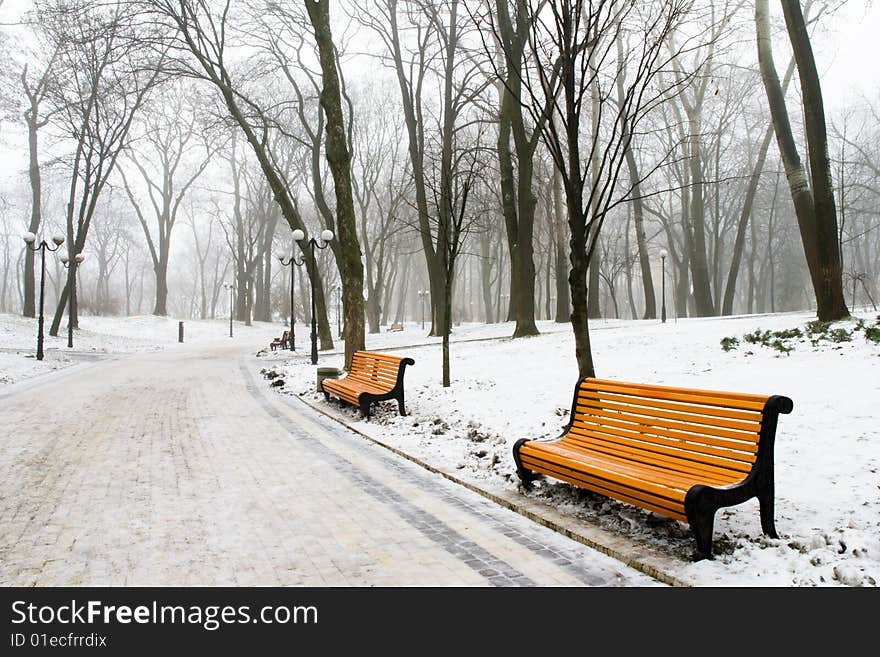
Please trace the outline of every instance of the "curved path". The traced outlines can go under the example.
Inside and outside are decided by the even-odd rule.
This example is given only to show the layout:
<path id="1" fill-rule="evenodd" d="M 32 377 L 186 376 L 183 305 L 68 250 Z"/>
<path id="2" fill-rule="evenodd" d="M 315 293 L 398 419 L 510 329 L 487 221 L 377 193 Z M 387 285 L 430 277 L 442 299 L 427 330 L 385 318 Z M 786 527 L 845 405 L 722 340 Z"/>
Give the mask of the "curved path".
<path id="1" fill-rule="evenodd" d="M 295 401 L 273 393 L 254 375 L 260 364 L 235 342 L 181 346 L 165 351 L 103 362 L 11 389 L 0 399 L 0 585 L 241 586 L 506 586 L 653 585 L 652 579 L 608 557 L 530 521 L 366 441 Z"/>

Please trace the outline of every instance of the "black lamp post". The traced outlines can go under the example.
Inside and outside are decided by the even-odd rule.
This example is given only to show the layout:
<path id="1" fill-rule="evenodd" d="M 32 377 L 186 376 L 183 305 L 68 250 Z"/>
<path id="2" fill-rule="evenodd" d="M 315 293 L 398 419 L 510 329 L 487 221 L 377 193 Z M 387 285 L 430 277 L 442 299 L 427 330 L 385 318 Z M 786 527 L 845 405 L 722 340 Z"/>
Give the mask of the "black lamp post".
<path id="1" fill-rule="evenodd" d="M 316 268 L 315 249 L 323 249 L 327 247 L 334 236 L 332 231 L 326 229 L 321 232 L 321 239 L 320 241 L 310 237 L 306 243 L 309 249 L 309 255 L 311 263 L 311 267 L 307 269 L 309 276 L 311 291 L 311 364 L 315 365 L 318 361 L 316 309 L 315 296 L 315 286 L 314 275 Z M 300 229 L 293 230 L 293 240 L 300 244 L 300 248 L 305 252 L 305 249 L 302 243 L 305 238 L 304 232 Z"/>
<path id="2" fill-rule="evenodd" d="M 65 269 L 68 269 L 72 266 L 77 267 L 86 259 L 82 252 L 75 254 L 74 258 L 75 264 L 70 262 L 69 256 L 65 253 L 60 256 L 60 259 Z M 72 305 L 69 295 L 68 312 L 68 348 L 73 348 L 73 323 L 71 315 L 72 311 Z"/>
<path id="3" fill-rule="evenodd" d="M 41 267 L 40 290 L 37 344 L 37 352 L 36 356 L 37 360 L 43 360 L 44 354 L 43 350 L 44 332 L 44 289 L 45 267 L 45 250 L 56 251 L 64 243 L 65 239 L 62 235 L 53 236 L 51 241 L 55 244 L 55 248 L 50 247 L 45 240 L 41 240 L 39 244 L 35 246 L 37 239 L 35 233 L 29 232 L 23 235 L 23 239 L 26 243 L 27 247 L 35 252 L 40 250 L 41 256 Z"/>
<path id="4" fill-rule="evenodd" d="M 667 254 L 667 250 L 663 250 L 660 252 L 661 260 L 661 279 L 662 283 L 661 286 L 661 322 L 666 323 L 666 311 L 665 288 L 665 261 Z"/>
<path id="5" fill-rule="evenodd" d="M 341 295 L 342 289 L 341 285 L 336 284 L 335 289 L 337 295 L 336 302 L 337 328 L 337 334 L 338 340 L 342 338 L 341 307 Z"/>
<path id="6" fill-rule="evenodd" d="M 224 283 L 223 287 L 230 290 L 230 306 L 229 329 L 229 337 L 233 339 L 233 324 L 234 302 L 234 284 Z"/>
<path id="7" fill-rule="evenodd" d="M 421 317 L 422 331 L 425 327 L 425 311 L 424 307 L 425 301 L 429 293 L 427 290 L 421 290 L 417 292 L 420 299 L 421 305 Z"/>
<path id="8" fill-rule="evenodd" d="M 283 256 L 278 257 L 283 266 L 289 266 L 291 270 L 290 281 L 290 340 L 289 338 L 290 351 L 295 351 L 295 315 L 294 306 L 295 302 L 294 289 L 294 266 L 301 266 L 305 263 L 304 258 L 297 260 L 292 252 L 286 260 Z"/>

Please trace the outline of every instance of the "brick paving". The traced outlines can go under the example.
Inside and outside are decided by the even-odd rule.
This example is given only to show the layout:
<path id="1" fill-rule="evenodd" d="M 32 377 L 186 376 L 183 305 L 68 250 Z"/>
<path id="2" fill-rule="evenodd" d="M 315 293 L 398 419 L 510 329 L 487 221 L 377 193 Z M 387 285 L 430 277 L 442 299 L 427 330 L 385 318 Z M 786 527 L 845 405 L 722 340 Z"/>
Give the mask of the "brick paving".
<path id="1" fill-rule="evenodd" d="M 346 586 L 637 586 L 657 584 L 642 573 L 558 534 L 386 451 L 302 406 L 290 405 L 253 376 L 259 365 L 237 343 L 194 345 L 107 362 L 3 396 L 0 408 L 0 585 L 35 586 L 89 585 L 160 586 L 235 585 Z"/>

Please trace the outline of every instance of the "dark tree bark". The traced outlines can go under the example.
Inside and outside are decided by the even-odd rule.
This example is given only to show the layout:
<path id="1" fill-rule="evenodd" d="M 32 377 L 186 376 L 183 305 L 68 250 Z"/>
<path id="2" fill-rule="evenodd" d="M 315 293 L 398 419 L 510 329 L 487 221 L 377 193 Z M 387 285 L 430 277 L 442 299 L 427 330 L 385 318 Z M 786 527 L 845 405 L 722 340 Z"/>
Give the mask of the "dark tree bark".
<path id="1" fill-rule="evenodd" d="M 336 58 L 329 21 L 329 0 L 305 0 L 318 47 L 323 78 L 320 101 L 326 116 L 326 155 L 334 181 L 336 201 L 336 218 L 341 258 L 339 263 L 342 281 L 342 290 L 345 319 L 345 367 L 350 367 L 354 352 L 364 349 L 365 341 L 364 330 L 363 273 L 360 246 L 356 230 L 356 220 L 352 193 L 350 156 L 346 136 L 344 117 L 342 109 Z"/>
<path id="2" fill-rule="evenodd" d="M 46 95 L 49 77 L 55 58 L 53 54 L 41 77 L 32 85 L 28 79 L 28 68 L 26 64 L 21 75 L 21 83 L 29 104 L 23 114 L 28 134 L 28 152 L 29 156 L 28 173 L 31 190 L 31 210 L 28 231 L 36 234 L 41 224 L 42 214 L 42 183 L 39 159 L 38 134 L 40 128 L 44 127 L 50 118 L 40 116 L 40 106 Z M 34 318 L 36 312 L 34 267 L 35 253 L 32 249 L 26 249 L 24 260 L 24 293 L 23 316 Z"/>
<path id="3" fill-rule="evenodd" d="M 755 13 L 759 63 L 777 140 L 793 201 L 817 305 L 817 316 L 820 321 L 831 321 L 849 316 L 844 299 L 835 203 L 831 180 L 823 102 L 818 74 L 799 1 L 783 0 L 782 5 L 800 79 L 811 172 L 812 189 L 799 156 L 791 127 L 784 94 L 773 61 L 767 0 L 756 0 Z"/>
<path id="4" fill-rule="evenodd" d="M 527 1 L 496 0 L 497 35 L 504 61 L 504 76 L 500 91 L 499 129 L 497 146 L 499 155 L 502 208 L 506 224 L 511 263 L 511 274 L 509 318 L 516 322 L 513 338 L 539 334 L 535 321 L 535 305 L 534 220 L 537 199 L 532 188 L 535 152 L 540 139 L 541 125 L 532 126 L 530 135 L 524 117 L 522 81 L 525 49 L 531 29 Z M 511 137 L 516 153 L 516 167 L 511 150 Z M 515 9 L 512 18 L 509 7 Z"/>

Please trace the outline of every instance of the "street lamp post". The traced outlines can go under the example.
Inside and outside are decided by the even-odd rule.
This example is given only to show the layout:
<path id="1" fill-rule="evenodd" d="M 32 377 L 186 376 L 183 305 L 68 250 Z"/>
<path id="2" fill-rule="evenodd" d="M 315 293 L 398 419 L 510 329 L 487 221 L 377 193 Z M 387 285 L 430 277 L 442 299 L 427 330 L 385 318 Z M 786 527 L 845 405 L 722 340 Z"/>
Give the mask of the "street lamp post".
<path id="1" fill-rule="evenodd" d="M 323 249 L 327 247 L 334 236 L 332 231 L 326 229 L 321 232 L 321 237 L 320 241 L 310 237 L 306 243 L 309 248 L 309 255 L 312 267 L 308 269 L 311 291 L 311 362 L 314 366 L 318 361 L 316 308 L 315 297 L 315 288 L 314 273 L 316 269 L 315 249 Z M 293 240 L 300 244 L 300 248 L 305 251 L 302 243 L 305 238 L 304 232 L 300 229 L 293 230 Z"/>
<path id="2" fill-rule="evenodd" d="M 35 246 L 37 238 L 33 232 L 23 234 L 23 238 L 28 248 L 35 252 L 40 250 L 41 256 L 41 267 L 40 290 L 37 344 L 37 352 L 36 356 L 37 360 L 43 360 L 44 354 L 43 350 L 44 332 L 44 290 L 45 268 L 45 250 L 56 251 L 64 243 L 65 239 L 62 235 L 53 236 L 51 241 L 55 244 L 55 248 L 50 247 L 43 239 L 39 244 Z"/>
<path id="3" fill-rule="evenodd" d="M 68 348 L 73 348 L 73 324 L 71 315 L 72 311 L 72 304 L 70 294 L 68 297 L 68 312 L 69 316 L 68 321 Z M 65 253 L 60 256 L 60 259 L 65 269 L 69 269 L 73 263 L 71 263 L 68 255 Z M 74 255 L 75 267 L 77 267 L 83 262 L 85 258 L 84 254 L 81 252 Z"/>
<path id="4" fill-rule="evenodd" d="M 667 256 L 667 252 L 665 249 L 660 252 L 661 260 L 661 322 L 666 323 L 666 310 L 665 287 L 665 260 Z"/>
<path id="5" fill-rule="evenodd" d="M 338 340 L 342 338 L 341 307 L 341 297 L 342 287 L 338 283 L 335 287 L 335 290 L 337 295 L 336 304 L 337 326 L 337 334 Z"/>
<path id="6" fill-rule="evenodd" d="M 294 266 L 302 266 L 305 262 L 303 258 L 297 260 L 292 252 L 286 260 L 283 256 L 278 257 L 283 266 L 289 266 L 291 270 L 290 283 L 290 330 L 289 347 L 290 351 L 295 351 L 295 331 L 294 326 L 295 318 L 294 303 L 295 305 L 294 286 Z"/>
<path id="7" fill-rule="evenodd" d="M 424 306 L 425 300 L 429 293 L 427 290 L 421 290 L 417 292 L 420 299 L 421 305 L 421 318 L 422 330 L 426 329 L 425 328 L 425 313 Z"/>
<path id="8" fill-rule="evenodd" d="M 230 290 L 230 306 L 229 329 L 229 337 L 233 339 L 233 324 L 234 302 L 234 284 L 224 283 L 223 287 Z"/>

